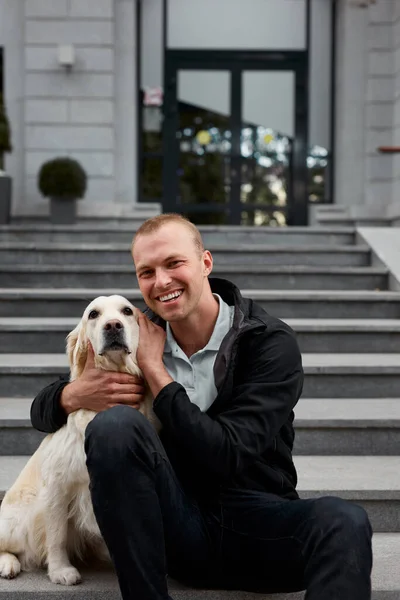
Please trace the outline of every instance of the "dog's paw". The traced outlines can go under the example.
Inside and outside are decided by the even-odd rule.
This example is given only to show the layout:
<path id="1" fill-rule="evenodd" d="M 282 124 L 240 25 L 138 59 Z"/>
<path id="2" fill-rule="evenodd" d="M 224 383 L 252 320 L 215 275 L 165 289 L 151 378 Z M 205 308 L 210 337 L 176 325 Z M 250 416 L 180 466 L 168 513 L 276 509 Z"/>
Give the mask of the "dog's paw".
<path id="1" fill-rule="evenodd" d="M 5 553 L 0 553 L 0 577 L 7 579 L 11 579 L 15 577 L 20 573 L 21 569 L 21 565 L 18 559 L 13 555 L 9 553 L 3 552 Z"/>
<path id="2" fill-rule="evenodd" d="M 49 570 L 48 574 L 51 581 L 56 584 L 66 585 L 68 586 L 75 585 L 81 582 L 81 576 L 79 572 L 76 568 L 72 566 L 62 567 L 57 569 Z"/>

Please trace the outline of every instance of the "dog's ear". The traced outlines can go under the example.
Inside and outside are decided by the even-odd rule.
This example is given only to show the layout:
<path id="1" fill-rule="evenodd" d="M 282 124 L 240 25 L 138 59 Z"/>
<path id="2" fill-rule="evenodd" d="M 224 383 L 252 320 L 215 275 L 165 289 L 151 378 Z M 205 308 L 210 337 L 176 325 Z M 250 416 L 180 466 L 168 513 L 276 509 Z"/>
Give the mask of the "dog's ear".
<path id="1" fill-rule="evenodd" d="M 85 366 L 88 352 L 86 335 L 85 334 L 85 328 L 81 320 L 78 325 L 68 335 L 66 339 L 66 348 L 70 369 L 70 379 L 73 381 L 80 376 Z"/>

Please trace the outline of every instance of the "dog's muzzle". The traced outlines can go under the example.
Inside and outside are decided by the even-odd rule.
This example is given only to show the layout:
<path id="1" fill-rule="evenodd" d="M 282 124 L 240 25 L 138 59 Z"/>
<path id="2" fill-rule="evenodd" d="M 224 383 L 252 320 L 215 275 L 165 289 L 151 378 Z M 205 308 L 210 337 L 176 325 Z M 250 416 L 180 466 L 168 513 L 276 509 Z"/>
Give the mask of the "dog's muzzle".
<path id="1" fill-rule="evenodd" d="M 102 355 L 107 352 L 112 351 L 123 351 L 130 354 L 130 352 L 126 343 L 124 327 L 119 321 L 113 321 L 107 323 L 104 328 L 103 333 L 103 346 L 102 351 L 98 354 Z"/>

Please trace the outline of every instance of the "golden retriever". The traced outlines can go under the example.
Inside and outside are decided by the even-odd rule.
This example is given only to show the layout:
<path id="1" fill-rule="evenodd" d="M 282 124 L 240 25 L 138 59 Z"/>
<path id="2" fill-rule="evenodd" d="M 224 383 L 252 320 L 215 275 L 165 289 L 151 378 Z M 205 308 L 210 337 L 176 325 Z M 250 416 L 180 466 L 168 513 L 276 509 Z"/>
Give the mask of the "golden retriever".
<path id="1" fill-rule="evenodd" d="M 54 434 L 47 435 L 29 460 L 12 487 L 7 491 L 0 509 L 0 577 L 13 578 L 22 570 L 29 570 L 47 565 L 48 575 L 53 584 L 74 585 L 82 580 L 79 572 L 69 560 L 83 559 L 89 554 L 103 560 L 109 560 L 109 554 L 102 538 L 93 512 L 89 489 L 89 480 L 84 449 L 84 438 L 86 426 L 95 416 L 95 412 L 81 409 L 70 414 L 66 424 Z M 67 336 L 66 345 L 70 368 L 70 381 L 79 378 L 86 363 L 88 340 L 93 345 L 96 367 L 107 370 L 119 371 L 142 376 L 136 361 L 136 355 L 139 339 L 139 327 L 137 321 L 137 309 L 121 295 L 99 296 L 89 304 L 76 328 Z M 140 409 L 159 432 L 160 424 L 152 410 L 152 397 L 148 391 Z"/>

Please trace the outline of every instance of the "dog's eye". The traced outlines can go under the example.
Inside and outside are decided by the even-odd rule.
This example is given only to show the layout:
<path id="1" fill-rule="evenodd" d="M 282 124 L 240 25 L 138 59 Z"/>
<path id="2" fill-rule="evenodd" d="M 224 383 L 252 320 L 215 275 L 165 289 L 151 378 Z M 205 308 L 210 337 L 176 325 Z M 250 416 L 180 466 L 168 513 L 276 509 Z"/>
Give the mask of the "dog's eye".
<path id="1" fill-rule="evenodd" d="M 128 316 L 133 315 L 133 312 L 131 308 L 130 307 L 126 307 L 122 310 L 123 314 L 128 315 Z"/>
<path id="2" fill-rule="evenodd" d="M 89 314 L 88 318 L 91 319 L 95 319 L 99 316 L 99 312 L 95 310 L 92 310 Z"/>

